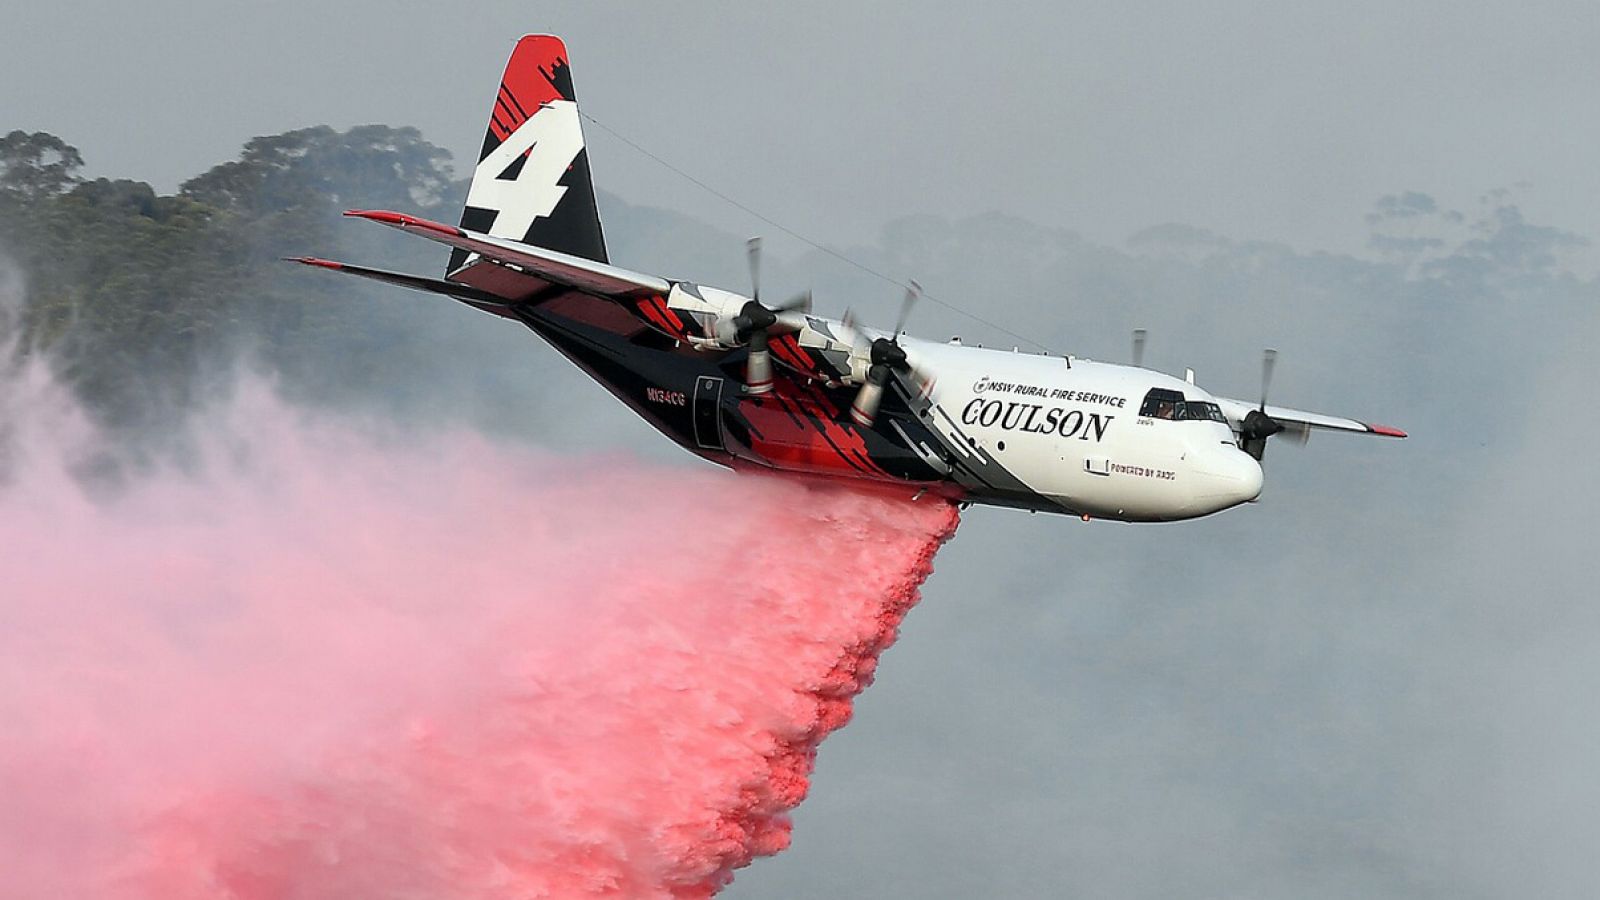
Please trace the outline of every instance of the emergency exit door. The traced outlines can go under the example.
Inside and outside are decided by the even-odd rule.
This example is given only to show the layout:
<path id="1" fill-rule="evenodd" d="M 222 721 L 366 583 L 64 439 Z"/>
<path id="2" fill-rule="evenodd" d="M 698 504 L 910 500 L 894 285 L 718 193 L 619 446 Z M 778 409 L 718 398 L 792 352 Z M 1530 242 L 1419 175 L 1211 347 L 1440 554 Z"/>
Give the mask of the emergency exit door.
<path id="1" fill-rule="evenodd" d="M 720 450 L 724 449 L 721 424 L 721 403 L 724 378 L 712 376 L 698 376 L 693 399 L 693 421 L 696 442 L 700 448 Z"/>

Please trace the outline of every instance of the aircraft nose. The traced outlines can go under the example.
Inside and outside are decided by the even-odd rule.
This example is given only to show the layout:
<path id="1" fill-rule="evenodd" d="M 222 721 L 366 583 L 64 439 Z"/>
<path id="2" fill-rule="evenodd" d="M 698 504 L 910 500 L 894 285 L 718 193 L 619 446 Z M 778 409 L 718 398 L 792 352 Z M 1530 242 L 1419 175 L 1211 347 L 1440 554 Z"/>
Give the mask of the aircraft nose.
<path id="1" fill-rule="evenodd" d="M 1260 463 L 1249 455 L 1234 447 L 1220 447 L 1204 462 L 1204 500 L 1218 510 L 1256 499 L 1262 490 L 1264 478 Z"/>
<path id="2" fill-rule="evenodd" d="M 1255 459 L 1242 451 L 1230 451 L 1236 471 L 1230 476 L 1236 487 L 1237 502 L 1247 502 L 1255 500 L 1261 493 L 1264 483 L 1264 474 L 1261 464 Z"/>

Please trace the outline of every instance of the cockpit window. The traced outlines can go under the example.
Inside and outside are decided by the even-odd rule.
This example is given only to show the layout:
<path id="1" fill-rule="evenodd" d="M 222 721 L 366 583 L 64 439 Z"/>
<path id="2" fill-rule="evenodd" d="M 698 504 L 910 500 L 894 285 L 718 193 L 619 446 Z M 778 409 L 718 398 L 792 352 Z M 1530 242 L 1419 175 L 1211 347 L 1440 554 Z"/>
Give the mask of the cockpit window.
<path id="1" fill-rule="evenodd" d="M 1203 420 L 1227 423 L 1227 420 L 1217 404 L 1202 401 L 1190 400 L 1183 404 L 1181 418 L 1188 420 Z"/>
<path id="2" fill-rule="evenodd" d="M 1183 395 L 1179 392 L 1167 389 L 1155 388 L 1149 391 L 1143 401 L 1139 414 L 1142 417 L 1173 420 L 1178 419 L 1184 403 Z"/>
<path id="3" fill-rule="evenodd" d="M 1180 392 L 1168 389 L 1154 388 L 1148 392 L 1140 408 L 1140 417 L 1187 421 L 1213 421 L 1226 423 L 1227 420 L 1217 404 L 1198 400 L 1186 400 Z"/>

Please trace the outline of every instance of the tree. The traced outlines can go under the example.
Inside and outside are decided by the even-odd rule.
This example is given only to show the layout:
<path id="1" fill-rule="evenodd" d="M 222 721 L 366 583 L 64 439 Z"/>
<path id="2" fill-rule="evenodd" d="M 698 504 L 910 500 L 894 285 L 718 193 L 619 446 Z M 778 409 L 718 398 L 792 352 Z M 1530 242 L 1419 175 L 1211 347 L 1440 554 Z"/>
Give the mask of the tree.
<path id="1" fill-rule="evenodd" d="M 366 125 L 339 132 L 325 125 L 251 139 L 237 161 L 222 164 L 184 183 L 181 190 L 185 197 L 222 209 L 252 215 L 269 214 L 297 208 L 320 208 L 325 205 L 380 205 L 391 208 L 427 209 L 455 197 L 449 152 L 426 141 L 415 128 Z"/>
<path id="2" fill-rule="evenodd" d="M 77 174 L 84 164 L 78 150 L 52 134 L 41 132 L 29 133 L 16 129 L 0 139 L 0 193 L 14 203 L 31 204 L 65 192 L 83 180 Z"/>

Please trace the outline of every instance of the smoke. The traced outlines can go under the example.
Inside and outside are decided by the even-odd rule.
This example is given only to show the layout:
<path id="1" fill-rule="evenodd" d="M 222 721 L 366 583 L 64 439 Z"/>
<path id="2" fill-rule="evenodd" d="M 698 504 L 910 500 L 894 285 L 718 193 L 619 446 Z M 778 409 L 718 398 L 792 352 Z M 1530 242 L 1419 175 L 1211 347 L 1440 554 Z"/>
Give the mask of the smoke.
<path id="1" fill-rule="evenodd" d="M 946 503 L 702 470 L 644 467 L 628 459 L 565 459 L 467 434 L 387 435 L 315 418 L 287 406 L 258 380 L 203 420 L 193 460 L 102 492 L 84 490 L 102 438 L 37 363 L 10 374 L 0 388 L 5 433 L 0 513 L 0 867 L 0 897 L 92 896 L 117 898 L 710 896 L 750 859 L 788 846 L 788 811 L 804 798 L 818 742 L 844 723 L 957 518 Z"/>

